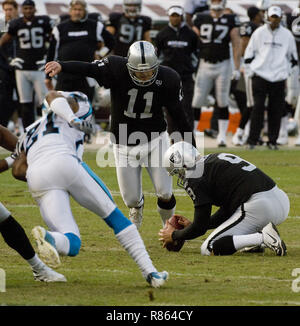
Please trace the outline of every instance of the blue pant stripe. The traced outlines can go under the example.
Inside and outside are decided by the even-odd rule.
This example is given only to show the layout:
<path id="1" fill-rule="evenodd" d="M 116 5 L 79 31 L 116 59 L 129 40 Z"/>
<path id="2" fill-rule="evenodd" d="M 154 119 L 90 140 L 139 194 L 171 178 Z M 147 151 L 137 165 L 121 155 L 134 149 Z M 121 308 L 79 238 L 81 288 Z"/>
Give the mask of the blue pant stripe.
<path id="1" fill-rule="evenodd" d="M 90 169 L 86 163 L 82 162 L 81 163 L 81 164 L 83 167 L 88 173 L 97 183 L 104 191 L 113 202 L 114 202 L 113 198 L 108 189 L 101 179 Z"/>

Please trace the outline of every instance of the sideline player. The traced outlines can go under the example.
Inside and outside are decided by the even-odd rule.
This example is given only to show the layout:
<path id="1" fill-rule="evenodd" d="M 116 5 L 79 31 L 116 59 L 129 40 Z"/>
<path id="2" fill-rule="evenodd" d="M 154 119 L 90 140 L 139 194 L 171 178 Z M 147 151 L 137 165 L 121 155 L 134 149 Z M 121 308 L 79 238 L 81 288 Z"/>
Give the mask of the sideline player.
<path id="1" fill-rule="evenodd" d="M 164 284 L 168 277 L 168 272 L 158 272 L 154 267 L 138 231 L 135 225 L 126 218 L 116 205 L 109 191 L 102 181 L 82 160 L 84 132 L 92 132 L 92 127 L 89 122 L 91 115 L 91 111 L 87 96 L 80 92 L 61 92 L 51 91 L 46 97 L 47 104 L 51 107 L 49 113 L 43 118 L 36 122 L 26 130 L 26 134 L 23 141 L 19 144 L 19 148 L 24 148 L 26 156 L 21 154 L 14 164 L 13 171 L 15 177 L 24 179 L 24 168 L 27 164 L 26 178 L 28 186 L 40 209 L 41 214 L 50 231 L 38 226 L 33 229 L 32 233 L 37 242 L 41 258 L 53 266 L 61 264 L 59 255 L 76 256 L 79 252 L 81 245 L 80 233 L 72 213 L 69 200 L 70 196 L 82 206 L 101 217 L 114 232 L 117 239 L 139 267 L 144 277 L 151 286 L 158 287 Z"/>
<path id="2" fill-rule="evenodd" d="M 142 0 L 123 0 L 123 13 L 114 12 L 110 13 L 108 22 L 106 23 L 106 27 L 109 32 L 115 36 L 115 46 L 113 52 L 114 54 L 126 57 L 130 46 L 137 41 L 143 40 L 151 42 L 150 31 L 152 23 L 152 19 L 150 17 L 146 16 L 140 14 L 142 6 Z"/>
<path id="3" fill-rule="evenodd" d="M 61 274 L 54 271 L 43 263 L 35 252 L 22 226 L 18 223 L 7 209 L 0 202 L 0 231 L 6 243 L 13 249 L 24 259 L 28 262 L 32 269 L 35 280 L 47 282 L 66 282 L 66 278 Z M 18 139 L 6 128 L 0 125 L 0 146 L 10 151 L 14 151 Z M 0 161 L 0 173 L 10 169 L 14 161 L 13 157 L 10 156 Z"/>
<path id="4" fill-rule="evenodd" d="M 273 180 L 254 165 L 233 154 L 227 153 L 215 153 L 201 157 L 196 148 L 184 142 L 179 142 L 169 148 L 165 155 L 165 167 L 171 175 L 176 175 L 194 203 L 194 219 L 192 223 L 184 217 L 180 217 L 181 223 L 186 227 L 182 230 L 175 230 L 168 222 L 166 228 L 159 231 L 160 239 L 165 244 L 174 240 L 190 240 L 205 234 L 208 229 L 215 229 L 207 238 L 201 246 L 201 255 L 230 255 L 243 248 L 265 245 L 275 252 L 279 257 L 286 254 L 286 244 L 281 240 L 275 225 L 282 223 L 288 216 L 290 206 L 289 199 L 285 192 L 278 188 Z M 215 214 L 211 215 L 212 204 L 220 208 Z"/>
<path id="5" fill-rule="evenodd" d="M 219 147 L 226 147 L 226 135 L 229 122 L 229 110 L 228 105 L 231 80 L 238 80 L 240 77 L 240 40 L 239 29 L 240 23 L 237 15 L 224 14 L 224 10 L 226 5 L 226 0 L 211 0 L 209 6 L 211 11 L 207 14 L 201 13 L 197 14 L 194 20 L 194 29 L 200 37 L 200 62 L 195 81 L 194 95 L 192 105 L 194 108 L 199 109 L 205 105 L 207 97 L 210 93 L 214 85 L 215 86 L 216 104 L 215 109 L 217 112 L 219 133 L 218 131 L 217 142 Z M 232 72 L 230 57 L 230 41 L 232 44 L 234 69 Z"/>
<path id="6" fill-rule="evenodd" d="M 169 139 L 166 129 L 166 124 L 163 113 L 163 106 L 167 109 L 170 116 L 174 122 L 174 129 L 180 131 L 180 140 L 189 137 L 191 142 L 196 143 L 182 107 L 182 96 L 181 81 L 179 75 L 171 68 L 159 65 L 158 59 L 152 44 L 145 41 L 137 41 L 130 47 L 128 58 L 117 56 L 111 56 L 103 60 L 92 63 L 74 62 L 50 62 L 46 64 L 46 72 L 53 76 L 61 72 L 66 72 L 95 78 L 100 86 L 110 88 L 112 104 L 111 111 L 111 131 L 114 138 L 114 151 L 118 182 L 121 194 L 126 206 L 130 208 L 129 218 L 139 227 L 141 225 L 143 214 L 144 198 L 142 190 L 142 168 L 144 163 L 155 188 L 157 199 L 157 208 L 163 223 L 174 214 L 176 201 L 172 191 L 172 179 L 166 172 L 161 163 L 162 156 L 169 146 Z"/>

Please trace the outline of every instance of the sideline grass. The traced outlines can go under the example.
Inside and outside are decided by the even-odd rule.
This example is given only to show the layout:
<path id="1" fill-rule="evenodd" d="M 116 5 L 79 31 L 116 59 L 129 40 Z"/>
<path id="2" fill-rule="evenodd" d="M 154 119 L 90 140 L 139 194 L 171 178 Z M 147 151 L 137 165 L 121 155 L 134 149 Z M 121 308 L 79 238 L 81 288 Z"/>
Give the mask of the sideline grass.
<path id="1" fill-rule="evenodd" d="M 170 274 L 170 278 L 165 287 L 160 289 L 153 289 L 148 286 L 135 264 L 116 240 L 113 233 L 100 218 L 82 208 L 72 200 L 71 205 L 82 235 L 82 248 L 80 254 L 75 258 L 66 257 L 58 271 L 65 274 L 69 282 L 65 284 L 45 284 L 34 281 L 29 266 L 0 238 L 0 267 L 6 271 L 6 292 L 0 293 L 0 305 L 58 305 L 145 306 L 149 305 L 166 306 L 182 305 L 197 306 L 267 306 L 300 305 L 300 293 L 292 292 L 292 270 L 300 267 L 300 152 L 295 150 L 265 151 L 257 151 L 229 150 L 259 167 L 273 178 L 282 189 L 289 195 L 291 206 L 289 218 L 278 228 L 287 245 L 288 255 L 284 257 L 276 257 L 269 249 L 263 254 L 245 254 L 239 253 L 229 257 L 202 257 L 199 248 L 207 235 L 186 243 L 180 253 L 170 253 L 162 249 L 157 234 L 162 225 L 156 209 L 156 199 L 148 175 L 144 173 L 145 206 L 143 223 L 140 231 L 150 255 L 158 270 L 167 270 Z M 1 201 L 20 222 L 29 236 L 32 228 L 37 225 L 44 225 L 38 209 L 27 188 L 26 184 L 13 179 L 9 171 L 1 174 Z M 103 180 L 112 192 L 116 202 L 127 216 L 128 210 L 124 205 L 119 193 L 114 168 L 99 168 L 95 163 L 96 152 L 87 152 L 84 157 L 86 162 Z M 191 218 L 193 210 L 191 199 L 175 185 L 175 193 L 177 201 L 177 212 Z"/>

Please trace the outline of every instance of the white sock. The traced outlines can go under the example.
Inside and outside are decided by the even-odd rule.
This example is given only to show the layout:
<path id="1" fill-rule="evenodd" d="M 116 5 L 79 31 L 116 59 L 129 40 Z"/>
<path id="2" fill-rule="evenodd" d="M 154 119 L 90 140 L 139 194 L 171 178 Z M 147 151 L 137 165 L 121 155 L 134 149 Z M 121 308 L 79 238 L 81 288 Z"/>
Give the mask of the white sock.
<path id="1" fill-rule="evenodd" d="M 40 259 L 36 253 L 33 258 L 27 260 L 27 261 L 32 268 L 32 269 L 37 270 L 38 270 L 42 269 L 45 265 Z"/>
<path id="2" fill-rule="evenodd" d="M 55 247 L 57 251 L 60 255 L 64 255 L 64 256 L 68 255 L 70 247 L 70 243 L 68 238 L 63 234 L 59 232 L 46 231 L 54 238 L 55 242 Z"/>
<path id="3" fill-rule="evenodd" d="M 263 241 L 262 233 L 258 232 L 257 233 L 245 235 L 234 235 L 233 237 L 233 241 L 235 249 L 238 250 L 242 249 L 246 247 L 257 246 L 255 245 L 260 245 L 264 242 Z"/>
<path id="4" fill-rule="evenodd" d="M 287 115 L 281 118 L 281 124 L 279 133 L 279 137 L 288 137 L 288 128 L 287 130 L 288 124 L 288 117 Z"/>
<path id="5" fill-rule="evenodd" d="M 236 135 L 241 136 L 243 136 L 244 132 L 244 130 L 240 128 L 237 128 L 236 133 Z"/>
<path id="6" fill-rule="evenodd" d="M 222 141 L 226 142 L 226 136 L 229 123 L 229 120 L 219 119 L 218 122 L 219 133 L 218 134 L 218 141 Z"/>
<path id="7" fill-rule="evenodd" d="M 199 121 L 200 120 L 194 120 L 194 131 L 198 131 L 197 126 L 198 128 Z"/>
<path id="8" fill-rule="evenodd" d="M 152 262 L 146 249 L 143 241 L 135 225 L 133 224 L 127 227 L 117 234 L 116 233 L 116 237 L 119 241 L 122 246 L 129 254 L 137 264 L 142 272 L 145 279 L 149 273 L 153 272 L 157 272 L 156 268 L 154 267 Z"/>
<path id="9" fill-rule="evenodd" d="M 157 204 L 157 210 L 161 217 L 163 225 L 164 226 L 167 220 L 175 214 L 175 212 L 176 206 L 175 206 L 171 209 L 166 209 L 160 208 Z"/>

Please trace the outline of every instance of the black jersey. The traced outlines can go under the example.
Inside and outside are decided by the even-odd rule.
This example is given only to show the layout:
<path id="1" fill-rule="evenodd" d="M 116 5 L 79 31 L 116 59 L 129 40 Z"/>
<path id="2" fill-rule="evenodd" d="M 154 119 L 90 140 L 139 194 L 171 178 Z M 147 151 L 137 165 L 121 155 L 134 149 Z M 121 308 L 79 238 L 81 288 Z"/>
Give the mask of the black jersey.
<path id="1" fill-rule="evenodd" d="M 233 154 L 225 153 L 217 153 L 204 156 L 204 171 L 202 176 L 198 178 L 191 178 L 186 180 L 185 187 L 186 191 L 194 201 L 194 207 L 209 204 L 222 207 L 229 217 L 232 215 L 239 206 L 250 198 L 252 194 L 270 190 L 275 186 L 275 182 L 268 176 L 254 165 Z"/>
<path id="2" fill-rule="evenodd" d="M 23 70 L 37 70 L 39 66 L 35 63 L 43 59 L 46 53 L 46 43 L 49 39 L 53 24 L 52 20 L 47 16 L 35 16 L 32 21 L 25 22 L 23 17 L 15 19 L 9 22 L 8 27 L 8 33 L 16 38 L 17 42 L 16 52 L 16 56 L 24 60 L 23 66 Z"/>
<path id="3" fill-rule="evenodd" d="M 156 37 L 156 41 L 158 56 L 162 55 L 162 65 L 166 65 L 172 68 L 178 72 L 180 76 L 184 78 L 184 77 L 192 74 L 195 70 L 192 61 L 192 54 L 196 54 L 199 45 L 198 41 L 198 37 L 196 33 L 189 27 L 184 23 L 180 28 L 176 29 L 168 25 L 159 32 Z"/>
<path id="4" fill-rule="evenodd" d="M 76 60 L 88 62 L 93 61 L 95 52 L 97 50 L 99 42 L 104 42 L 109 49 L 112 49 L 114 44 L 114 38 L 104 27 L 103 23 L 97 20 L 87 19 L 82 22 L 74 22 L 69 19 L 57 25 L 53 30 L 53 34 L 51 40 L 47 58 L 47 61 L 52 61 L 56 56 L 58 60 Z"/>
<path id="5" fill-rule="evenodd" d="M 259 26 L 250 21 L 248 21 L 241 24 L 240 29 L 240 36 L 243 37 L 251 37 L 253 33 Z"/>
<path id="6" fill-rule="evenodd" d="M 200 33 L 200 57 L 210 62 L 214 63 L 222 61 L 230 58 L 230 52 L 229 43 L 231 42 L 230 33 L 233 28 L 241 26 L 240 25 L 239 19 L 236 15 L 226 14 L 218 18 L 214 18 L 209 14 L 197 14 L 194 20 L 194 25 L 199 29 Z"/>
<path id="7" fill-rule="evenodd" d="M 183 136 L 184 131 L 192 131 L 188 125 L 182 106 L 182 98 L 181 81 L 179 76 L 176 71 L 168 67 L 160 66 L 156 80 L 152 85 L 146 87 L 138 86 L 132 81 L 127 68 L 127 58 L 116 56 L 110 56 L 102 60 L 93 63 L 69 62 L 59 62 L 62 66 L 62 72 L 74 73 L 95 78 L 100 85 L 111 89 L 111 132 L 114 134 L 116 143 L 127 145 L 135 145 L 147 142 L 157 137 L 162 132 L 166 130 L 166 124 L 163 112 L 163 107 L 167 108 L 174 123 Z M 135 132 L 139 132 L 145 136 L 144 139 L 135 140 Z"/>
<path id="8" fill-rule="evenodd" d="M 295 39 L 297 47 L 298 53 L 299 58 L 300 56 L 300 16 L 295 16 L 290 13 L 289 13 L 287 14 L 286 15 L 286 23 L 287 27 L 292 33 Z"/>
<path id="9" fill-rule="evenodd" d="M 135 19 L 127 18 L 124 14 L 114 12 L 109 15 L 109 20 L 105 26 L 110 26 L 114 27 L 116 31 L 115 35 L 115 39 L 116 43 L 114 49 L 114 55 L 127 56 L 128 50 L 131 44 L 137 41 L 143 40 L 143 36 L 145 32 L 149 31 L 151 29 L 152 21 L 151 17 L 145 16 L 139 16 Z"/>

